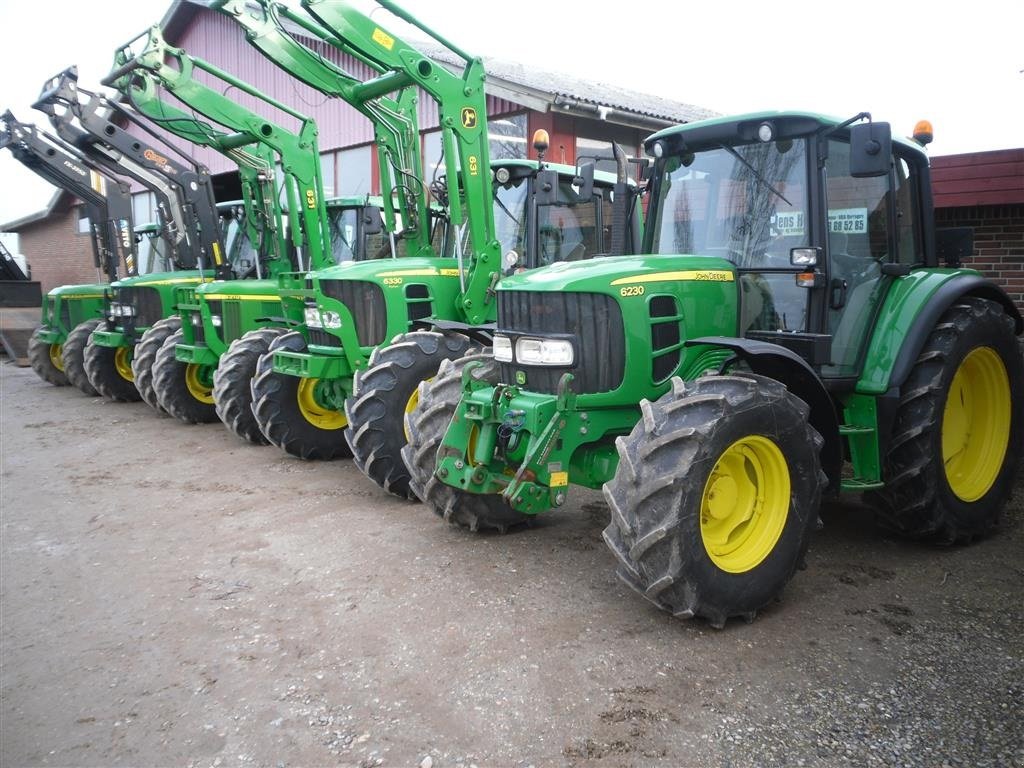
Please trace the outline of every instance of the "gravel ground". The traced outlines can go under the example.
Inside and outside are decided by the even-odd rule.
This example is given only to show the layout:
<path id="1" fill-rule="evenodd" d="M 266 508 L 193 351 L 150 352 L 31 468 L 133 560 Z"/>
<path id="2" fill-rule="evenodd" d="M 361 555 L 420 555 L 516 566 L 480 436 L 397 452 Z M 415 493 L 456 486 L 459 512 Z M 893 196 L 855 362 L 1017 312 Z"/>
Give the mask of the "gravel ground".
<path id="1" fill-rule="evenodd" d="M 345 462 L 307 465 L 271 449 L 242 445 L 218 425 L 189 427 L 158 417 L 143 404 L 114 404 L 41 383 L 30 370 L 0 365 L 2 555 L 0 570 L 0 765 L 13 766 L 498 766 L 832 766 L 1024 767 L 1024 474 L 1019 479 L 1001 533 L 969 547 L 935 548 L 895 541 L 872 529 L 869 510 L 851 502 L 827 507 L 807 561 L 779 601 L 750 625 L 733 621 L 722 631 L 662 615 L 615 580 L 613 557 L 599 538 L 608 514 L 599 494 L 573 491 L 570 503 L 528 530 L 505 535 L 473 535 L 448 527 L 420 506 L 390 498 Z"/>

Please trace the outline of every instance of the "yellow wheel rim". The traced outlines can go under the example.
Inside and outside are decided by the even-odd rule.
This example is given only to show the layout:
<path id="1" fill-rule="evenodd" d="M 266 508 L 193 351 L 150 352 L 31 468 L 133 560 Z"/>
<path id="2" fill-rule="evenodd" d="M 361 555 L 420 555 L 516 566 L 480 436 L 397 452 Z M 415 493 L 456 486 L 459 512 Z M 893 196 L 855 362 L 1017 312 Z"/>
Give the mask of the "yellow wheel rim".
<path id="1" fill-rule="evenodd" d="M 1008 374 L 1000 356 L 991 347 L 977 347 L 964 358 L 953 377 L 944 408 L 941 434 L 943 459 L 947 481 L 954 494 L 964 502 L 977 501 L 991 489 L 1003 465 L 1008 446 L 1011 417 L 1011 396 Z"/>
<path id="2" fill-rule="evenodd" d="M 297 401 L 300 412 L 305 420 L 319 429 L 328 430 L 335 430 L 344 428 L 348 423 L 344 413 L 323 407 L 318 401 L 315 395 L 316 387 L 320 380 L 313 378 L 302 378 L 299 383 L 297 394 Z"/>
<path id="3" fill-rule="evenodd" d="M 49 346 L 49 358 L 54 368 L 61 372 L 64 372 L 64 367 L 62 357 L 62 344 L 54 343 Z"/>
<path id="4" fill-rule="evenodd" d="M 195 400 L 204 404 L 210 405 L 214 404 L 214 400 L 212 392 L 212 386 L 207 380 L 208 376 L 204 376 L 204 366 L 196 364 L 187 364 L 186 368 L 185 379 L 187 389 L 190 394 Z"/>
<path id="5" fill-rule="evenodd" d="M 413 412 L 419 403 L 419 386 L 417 386 L 407 401 L 405 406 L 404 413 L 409 414 Z M 403 429 L 406 440 L 407 443 L 410 438 L 409 430 L 405 425 L 405 420 L 403 417 Z M 432 381 L 432 377 L 431 379 L 425 379 L 426 382 Z"/>
<path id="6" fill-rule="evenodd" d="M 114 359 L 115 368 L 119 376 L 125 380 L 130 382 L 134 382 L 134 374 L 132 370 L 131 364 L 133 349 L 129 347 L 118 347 L 115 352 Z"/>
<path id="7" fill-rule="evenodd" d="M 759 565 L 773 550 L 784 529 L 790 506 L 791 484 L 787 462 L 778 446 L 767 437 L 752 435 L 736 441 L 725 450 L 710 473 L 701 499 L 701 534 L 704 547 L 713 563 L 721 570 L 732 573 L 747 572 Z"/>

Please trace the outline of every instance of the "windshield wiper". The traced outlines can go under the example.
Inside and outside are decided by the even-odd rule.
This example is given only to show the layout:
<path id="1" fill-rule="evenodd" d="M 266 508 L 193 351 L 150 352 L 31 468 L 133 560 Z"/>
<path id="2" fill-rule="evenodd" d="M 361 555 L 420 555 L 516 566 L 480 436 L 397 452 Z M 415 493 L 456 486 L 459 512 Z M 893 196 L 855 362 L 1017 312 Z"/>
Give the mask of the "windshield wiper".
<path id="1" fill-rule="evenodd" d="M 720 147 L 724 149 L 732 155 L 754 174 L 757 180 L 759 181 L 773 193 L 789 205 L 792 206 L 792 204 L 780 191 L 775 188 L 741 155 L 732 147 L 721 143 Z"/>

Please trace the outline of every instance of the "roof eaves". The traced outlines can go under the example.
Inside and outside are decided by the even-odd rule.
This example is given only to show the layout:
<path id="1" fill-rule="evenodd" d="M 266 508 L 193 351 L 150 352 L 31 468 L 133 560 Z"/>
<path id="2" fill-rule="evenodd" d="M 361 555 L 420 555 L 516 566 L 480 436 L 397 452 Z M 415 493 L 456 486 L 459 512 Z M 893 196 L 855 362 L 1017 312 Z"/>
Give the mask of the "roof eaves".
<path id="1" fill-rule="evenodd" d="M 16 232 L 28 226 L 45 220 L 51 216 L 60 203 L 64 195 L 72 196 L 68 190 L 58 189 L 44 209 L 4 224 L 0 224 L 0 232 Z"/>

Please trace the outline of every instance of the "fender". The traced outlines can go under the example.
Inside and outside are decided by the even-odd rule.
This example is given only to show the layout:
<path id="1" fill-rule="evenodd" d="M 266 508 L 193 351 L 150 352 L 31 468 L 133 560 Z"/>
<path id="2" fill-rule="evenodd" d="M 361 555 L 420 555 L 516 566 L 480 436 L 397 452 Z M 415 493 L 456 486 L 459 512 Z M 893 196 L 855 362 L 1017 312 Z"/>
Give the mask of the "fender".
<path id="1" fill-rule="evenodd" d="M 411 330 L 422 330 L 443 332 L 456 332 L 467 336 L 474 341 L 485 347 L 491 347 L 493 334 L 496 328 L 496 323 L 490 323 L 478 325 L 472 325 L 467 323 L 451 320 L 425 318 L 412 323 Z"/>
<path id="2" fill-rule="evenodd" d="M 824 439 L 821 455 L 822 468 L 830 482 L 826 494 L 838 495 L 841 486 L 842 450 L 838 419 L 834 403 L 820 378 L 806 361 L 794 352 L 779 345 L 767 342 L 733 337 L 704 337 L 686 341 L 685 346 L 710 345 L 730 349 L 748 365 L 754 373 L 774 379 L 786 385 L 791 392 L 810 406 L 809 421 Z"/>
<path id="3" fill-rule="evenodd" d="M 1024 328 L 1024 320 L 1011 299 L 999 286 L 974 271 L 922 270 L 897 280 L 888 292 L 874 329 L 856 391 L 865 394 L 881 395 L 904 382 L 943 313 L 965 295 L 992 300 L 1000 304 L 1015 323 L 1015 331 L 1019 336 Z"/>

